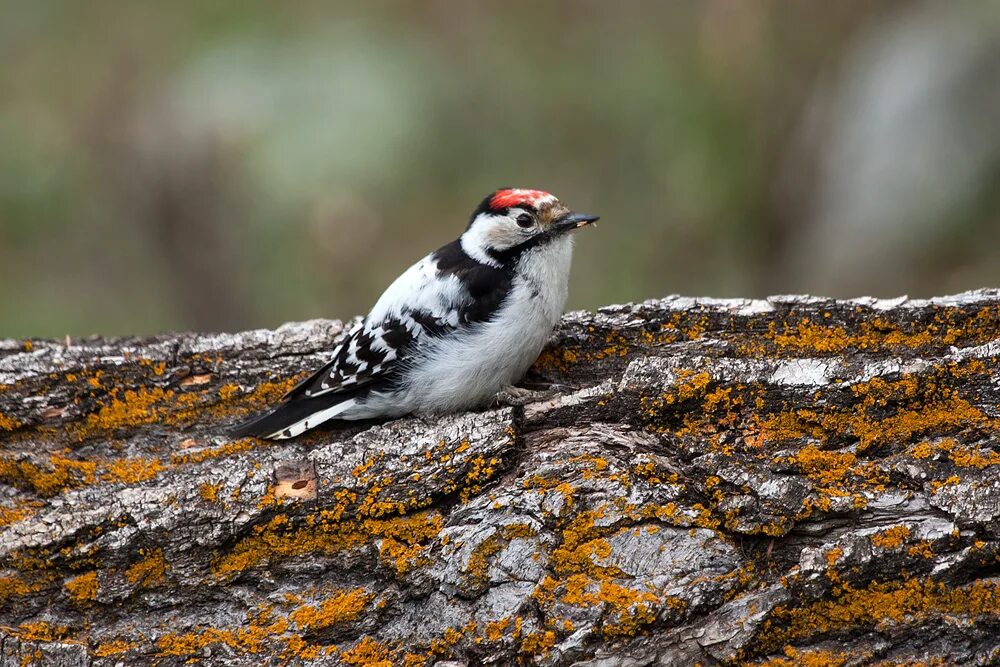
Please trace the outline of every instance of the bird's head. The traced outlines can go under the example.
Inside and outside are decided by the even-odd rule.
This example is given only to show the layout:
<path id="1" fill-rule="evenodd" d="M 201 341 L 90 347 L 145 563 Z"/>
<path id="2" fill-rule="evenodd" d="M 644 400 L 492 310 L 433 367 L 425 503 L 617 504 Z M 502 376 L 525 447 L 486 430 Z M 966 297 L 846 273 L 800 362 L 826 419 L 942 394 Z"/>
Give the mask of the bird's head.
<path id="1" fill-rule="evenodd" d="M 481 262 L 492 264 L 503 264 L 517 259 L 525 250 L 568 237 L 569 233 L 598 220 L 597 216 L 574 213 L 551 194 L 538 190 L 505 188 L 497 190 L 486 197 L 472 214 L 468 227 L 461 239 L 463 249 L 471 256 Z"/>

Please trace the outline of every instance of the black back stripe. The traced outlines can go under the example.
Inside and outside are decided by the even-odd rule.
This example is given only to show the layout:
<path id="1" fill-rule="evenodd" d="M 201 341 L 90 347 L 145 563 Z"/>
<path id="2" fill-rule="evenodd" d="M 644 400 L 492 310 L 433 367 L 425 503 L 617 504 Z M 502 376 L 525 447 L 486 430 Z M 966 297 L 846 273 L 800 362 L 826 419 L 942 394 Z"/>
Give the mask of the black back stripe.
<path id="1" fill-rule="evenodd" d="M 454 276 L 460 280 L 469 298 L 463 303 L 458 305 L 459 324 L 465 324 L 488 321 L 499 309 L 511 290 L 514 276 L 514 268 L 512 264 L 498 267 L 487 265 L 477 261 L 468 255 L 462 248 L 460 239 L 439 249 L 433 255 L 439 277 Z"/>

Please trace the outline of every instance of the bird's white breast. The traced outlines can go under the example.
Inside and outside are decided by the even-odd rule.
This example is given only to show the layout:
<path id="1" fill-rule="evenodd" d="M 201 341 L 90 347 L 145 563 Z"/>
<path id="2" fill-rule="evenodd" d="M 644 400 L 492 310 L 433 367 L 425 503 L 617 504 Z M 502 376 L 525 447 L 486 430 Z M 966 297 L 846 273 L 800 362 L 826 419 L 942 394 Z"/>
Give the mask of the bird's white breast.
<path id="1" fill-rule="evenodd" d="M 510 293 L 495 316 L 488 321 L 455 335 L 429 340 L 414 364 L 408 370 L 404 384 L 408 388 L 396 396 L 401 411 L 441 412 L 465 409 L 485 404 L 501 389 L 520 380 L 539 354 L 561 315 L 566 302 L 572 251 L 572 238 L 567 236 L 528 251 L 520 259 Z"/>

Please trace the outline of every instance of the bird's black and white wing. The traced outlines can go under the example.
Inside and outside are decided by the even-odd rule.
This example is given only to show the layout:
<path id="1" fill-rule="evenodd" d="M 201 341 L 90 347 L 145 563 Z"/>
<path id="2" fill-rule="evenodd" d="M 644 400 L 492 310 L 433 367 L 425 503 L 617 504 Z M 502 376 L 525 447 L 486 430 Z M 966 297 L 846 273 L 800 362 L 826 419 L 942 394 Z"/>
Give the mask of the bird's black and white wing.
<path id="1" fill-rule="evenodd" d="M 472 260 L 456 242 L 437 251 L 408 269 L 384 293 L 364 321 L 353 328 L 338 344 L 329 363 L 291 390 L 277 410 L 237 427 L 234 435 L 273 438 L 291 438 L 334 417 L 350 418 L 350 411 L 372 391 L 391 391 L 420 347 L 420 343 L 430 337 L 452 335 L 458 330 L 488 319 L 500 304 L 509 289 L 510 279 L 505 272 Z"/>

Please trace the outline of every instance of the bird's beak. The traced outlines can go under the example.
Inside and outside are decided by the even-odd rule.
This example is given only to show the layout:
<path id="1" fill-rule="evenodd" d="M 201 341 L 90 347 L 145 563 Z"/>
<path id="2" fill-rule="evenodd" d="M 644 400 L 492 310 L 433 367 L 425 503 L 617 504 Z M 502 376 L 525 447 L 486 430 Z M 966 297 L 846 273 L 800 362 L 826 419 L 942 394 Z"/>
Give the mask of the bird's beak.
<path id="1" fill-rule="evenodd" d="M 598 216 L 575 213 L 571 213 L 556 221 L 553 226 L 556 231 L 568 231 L 586 226 L 599 220 Z"/>

